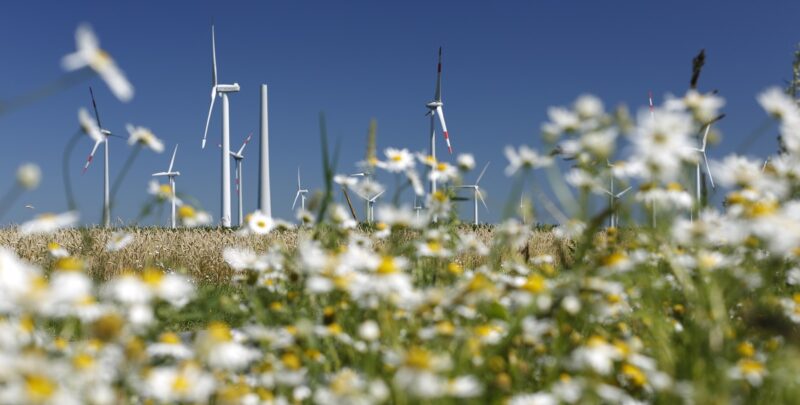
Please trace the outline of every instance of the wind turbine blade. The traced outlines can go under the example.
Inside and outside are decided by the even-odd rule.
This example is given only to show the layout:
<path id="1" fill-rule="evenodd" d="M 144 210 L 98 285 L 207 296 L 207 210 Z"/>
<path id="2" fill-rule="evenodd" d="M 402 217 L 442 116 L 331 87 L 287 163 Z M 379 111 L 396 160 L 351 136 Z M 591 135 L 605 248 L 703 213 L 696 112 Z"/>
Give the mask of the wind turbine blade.
<path id="1" fill-rule="evenodd" d="M 483 169 L 479 175 L 475 183 L 476 187 L 478 185 L 481 179 L 485 173 L 490 163 L 491 162 L 487 162 Z"/>
<path id="2" fill-rule="evenodd" d="M 374 202 L 375 201 L 383 194 L 384 194 L 386 190 L 384 190 L 382 191 L 373 197 L 370 201 Z"/>
<path id="3" fill-rule="evenodd" d="M 90 86 L 89 88 L 93 106 L 94 112 L 95 112 L 96 120 L 98 127 L 98 128 L 102 129 L 102 124 L 101 126 L 99 114 L 96 104 L 95 97 L 94 98 L 92 87 Z"/>
<path id="4" fill-rule="evenodd" d="M 215 38 L 215 32 L 213 24 L 212 26 L 212 87 L 216 87 L 218 83 L 217 82 L 217 67 L 216 61 Z"/>
<path id="5" fill-rule="evenodd" d="M 488 207 L 484 200 L 482 193 L 481 194 L 480 189 L 476 188 L 476 193 L 480 201 L 488 213 L 489 211 Z"/>
<path id="6" fill-rule="evenodd" d="M 297 180 L 298 190 L 302 189 L 301 188 L 300 168 L 298 166 L 297 175 Z"/>
<path id="7" fill-rule="evenodd" d="M 207 134 L 213 109 L 214 103 L 215 105 L 216 90 L 216 86 L 214 86 L 213 88 L 212 86 L 211 97 L 211 101 L 207 118 L 207 122 L 205 127 L 204 136 L 202 142 L 202 149 L 204 149 L 206 144 Z"/>
<path id="8" fill-rule="evenodd" d="M 651 119 L 654 119 L 654 108 L 652 90 L 648 91 L 649 104 L 649 108 L 651 117 Z"/>
<path id="9" fill-rule="evenodd" d="M 618 193 L 618 194 L 614 197 L 619 198 L 633 188 L 630 186 L 628 187 L 622 191 Z"/>
<path id="10" fill-rule="evenodd" d="M 715 189 L 715 184 L 710 169 L 706 153 L 703 150 L 703 158 L 705 165 L 709 178 L 712 188 Z"/>
<path id="11" fill-rule="evenodd" d="M 99 145 L 104 142 L 101 140 L 96 142 L 89 156 L 88 157 L 82 172 L 83 175 L 88 169 L 88 168 L 93 160 L 93 158 L 99 146 Z"/>
<path id="12" fill-rule="evenodd" d="M 172 172 L 173 167 L 176 155 L 177 150 L 178 148 L 178 144 L 176 144 L 174 149 L 172 157 L 170 163 L 169 168 L 167 172 Z"/>
<path id="13" fill-rule="evenodd" d="M 702 140 L 702 145 L 700 149 L 700 151 L 705 152 L 707 143 L 707 139 L 711 124 L 710 123 L 706 125 L 706 126 Z"/>
<path id="14" fill-rule="evenodd" d="M 442 127 L 443 133 L 448 149 L 449 153 L 452 154 L 452 148 L 450 143 L 449 136 L 444 117 L 443 112 L 442 106 L 438 106 L 436 109 L 436 114 L 439 118 Z"/>
<path id="15" fill-rule="evenodd" d="M 240 155 L 242 154 L 245 148 L 251 139 L 252 135 L 252 132 L 251 132 L 246 139 L 239 150 L 238 150 L 237 154 Z"/>
<path id="16" fill-rule="evenodd" d="M 435 101 L 441 101 L 441 86 L 442 64 L 442 49 L 443 48 L 439 47 L 438 59 L 437 72 L 437 77 L 435 93 L 435 98 L 434 96 Z"/>
<path id="17" fill-rule="evenodd" d="M 301 194 L 301 190 L 298 190 L 298 192 L 296 194 L 294 201 L 292 205 L 292 210 L 294 210 L 296 205 L 297 201 Z"/>

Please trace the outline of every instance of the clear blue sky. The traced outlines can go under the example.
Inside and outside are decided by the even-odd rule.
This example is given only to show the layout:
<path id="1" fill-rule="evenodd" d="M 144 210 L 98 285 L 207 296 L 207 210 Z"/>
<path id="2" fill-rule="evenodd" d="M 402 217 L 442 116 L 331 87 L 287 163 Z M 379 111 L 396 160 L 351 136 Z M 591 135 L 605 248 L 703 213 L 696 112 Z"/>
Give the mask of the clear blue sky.
<path id="1" fill-rule="evenodd" d="M 416 1 L 392 2 L 360 1 L 161 2 L 53 2 L 32 1 L 5 3 L 0 18 L 0 99 L 7 99 L 60 76 L 60 57 L 74 49 L 74 31 L 79 23 L 88 21 L 137 89 L 132 103 L 119 103 L 99 79 L 92 79 L 105 127 L 123 135 L 126 122 L 149 127 L 168 144 L 181 143 L 175 167 L 182 172 L 177 188 L 194 196 L 219 219 L 219 154 L 216 148 L 200 149 L 210 90 L 210 23 L 216 22 L 219 75 L 222 82 L 239 82 L 243 91 L 231 97 L 232 147 L 240 144 L 249 131 L 258 131 L 259 84 L 270 85 L 270 120 L 273 211 L 276 216 L 290 219 L 296 166 L 302 166 L 305 186 L 321 188 L 318 112 L 326 112 L 330 136 L 342 143 L 340 171 L 350 171 L 363 156 L 365 135 L 370 117 L 378 119 L 378 147 L 396 146 L 419 150 L 426 148 L 428 122 L 424 105 L 433 96 L 437 47 L 444 46 L 443 99 L 454 151 L 474 153 L 479 163 L 493 161 L 483 183 L 496 221 L 512 183 L 502 174 L 506 161 L 501 151 L 506 144 L 540 145 L 538 130 L 548 106 L 569 103 L 583 91 L 599 95 L 610 107 L 622 101 L 635 109 L 646 104 L 647 90 L 652 89 L 659 100 L 667 92 L 682 94 L 688 86 L 692 56 L 705 47 L 708 59 L 699 84 L 702 90 L 718 89 L 727 100 L 727 117 L 719 126 L 726 139 L 709 154 L 713 157 L 729 153 L 742 138 L 763 123 L 763 114 L 754 100 L 755 93 L 789 78 L 792 52 L 800 37 L 797 25 L 800 1 L 733 2 L 729 1 L 583 1 L 510 2 Z M 66 210 L 60 171 L 61 150 L 77 126 L 76 109 L 90 106 L 86 84 L 0 118 L 0 134 L 5 141 L 0 153 L 0 189 L 9 188 L 17 165 L 29 160 L 42 165 L 45 180 L 39 190 L 24 196 L 2 222 L 19 222 L 32 216 L 22 205 L 33 204 L 37 212 Z M 122 189 L 114 217 L 134 218 L 144 200 L 150 173 L 166 169 L 170 156 L 148 153 L 141 154 Z M 102 160 L 97 160 L 88 174 L 80 176 L 81 163 L 92 146 L 87 137 L 80 144 L 73 158 L 74 181 L 84 221 L 98 222 L 101 203 Z M 245 157 L 246 211 L 255 210 L 257 157 L 255 142 Z M 112 173 L 116 173 L 129 149 L 118 139 L 111 139 Z M 768 134 L 747 153 L 764 157 L 776 148 L 774 134 Z M 219 141 L 220 115 L 213 118 L 209 136 L 213 145 Z"/>

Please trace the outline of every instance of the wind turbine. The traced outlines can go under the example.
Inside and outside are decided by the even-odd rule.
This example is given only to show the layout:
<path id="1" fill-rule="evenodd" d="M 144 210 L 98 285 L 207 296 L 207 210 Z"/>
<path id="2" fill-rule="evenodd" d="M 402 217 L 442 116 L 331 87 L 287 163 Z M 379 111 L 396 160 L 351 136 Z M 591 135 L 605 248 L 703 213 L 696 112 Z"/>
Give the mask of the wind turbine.
<path id="1" fill-rule="evenodd" d="M 100 122 L 99 114 L 91 85 L 89 88 L 96 120 L 100 132 L 104 135 L 104 139 L 97 141 L 88 157 L 82 172 L 85 174 L 93 160 L 95 154 L 101 142 L 104 144 L 104 195 L 103 204 L 102 227 L 110 227 L 110 198 L 109 175 L 109 154 L 108 137 L 113 136 L 110 131 L 103 128 Z"/>
<path id="2" fill-rule="evenodd" d="M 420 212 L 423 208 L 422 205 L 419 205 L 417 195 L 416 197 L 416 193 L 414 199 L 414 204 L 413 208 L 415 212 L 416 218 L 418 220 L 419 220 Z"/>
<path id="3" fill-rule="evenodd" d="M 725 114 L 721 114 L 705 125 L 705 129 L 701 141 L 701 147 L 693 149 L 702 155 L 702 162 L 705 166 L 712 188 L 716 189 L 710 169 L 706 152 L 707 146 L 707 139 L 710 128 L 713 123 L 725 117 Z M 699 204 L 702 198 L 701 181 L 701 163 L 698 158 L 696 165 L 696 200 Z M 698 207 L 698 217 L 700 212 Z"/>
<path id="4" fill-rule="evenodd" d="M 479 183 L 482 177 L 485 173 L 489 165 L 488 161 L 476 180 L 475 184 L 471 185 L 466 185 L 458 186 L 458 188 L 469 188 L 473 190 L 474 214 L 474 225 L 479 225 L 478 205 L 478 201 L 480 198 L 480 201 L 488 212 L 488 208 L 486 204 L 480 191 Z"/>
<path id="5" fill-rule="evenodd" d="M 431 116 L 430 125 L 430 151 L 435 163 L 436 159 L 435 126 L 436 116 L 438 116 L 449 153 L 452 154 L 452 148 L 450 143 L 448 131 L 446 125 L 442 107 L 443 103 L 441 99 L 441 86 L 442 64 L 442 48 L 439 47 L 436 85 L 435 90 L 434 100 L 426 104 L 429 111 L 425 114 Z M 430 193 L 433 194 L 436 190 L 436 181 L 432 179 L 430 181 Z"/>
<path id="6" fill-rule="evenodd" d="M 305 211 L 305 205 L 306 195 L 309 191 L 306 189 L 302 189 L 301 186 L 300 172 L 300 168 L 298 166 L 297 177 L 297 183 L 298 189 L 294 201 L 292 205 L 292 211 L 295 207 L 299 197 L 301 200 L 301 209 Z"/>
<path id="7" fill-rule="evenodd" d="M 154 177 L 168 177 L 170 187 L 172 195 L 171 200 L 171 225 L 172 229 L 176 229 L 176 200 L 177 202 L 175 185 L 176 187 L 175 177 L 180 176 L 180 172 L 177 171 L 173 172 L 173 168 L 177 150 L 178 146 L 176 143 L 173 153 L 168 170 L 165 172 L 158 172 L 151 175 Z"/>
<path id="8" fill-rule="evenodd" d="M 229 158 L 230 152 L 229 129 L 229 108 L 228 93 L 238 92 L 240 89 L 239 83 L 229 84 L 218 84 L 215 48 L 215 36 L 214 27 L 212 24 L 212 79 L 211 100 L 201 148 L 205 148 L 208 129 L 217 94 L 222 98 L 222 158 L 221 193 L 221 225 L 224 227 L 231 227 L 230 168 L 230 162 Z"/>
<path id="9" fill-rule="evenodd" d="M 231 151 L 230 154 L 234 159 L 236 164 L 235 171 L 235 183 L 238 196 L 238 226 L 241 226 L 243 222 L 243 187 L 242 178 L 243 174 L 242 170 L 243 152 L 252 137 L 252 133 L 250 133 L 238 151 L 236 152 Z"/>
<path id="10" fill-rule="evenodd" d="M 603 190 L 610 198 L 610 206 L 611 214 L 609 218 L 609 227 L 617 228 L 618 224 L 618 219 L 617 215 L 616 210 L 617 201 L 627 192 L 633 188 L 630 186 L 618 193 L 614 194 L 613 183 L 612 179 L 612 186 L 611 190 Z"/>
<path id="11" fill-rule="evenodd" d="M 367 199 L 368 206 L 367 221 L 368 223 L 372 223 L 374 220 L 374 206 L 376 201 L 381 195 L 385 193 L 386 190 L 382 191 L 371 198 Z"/>

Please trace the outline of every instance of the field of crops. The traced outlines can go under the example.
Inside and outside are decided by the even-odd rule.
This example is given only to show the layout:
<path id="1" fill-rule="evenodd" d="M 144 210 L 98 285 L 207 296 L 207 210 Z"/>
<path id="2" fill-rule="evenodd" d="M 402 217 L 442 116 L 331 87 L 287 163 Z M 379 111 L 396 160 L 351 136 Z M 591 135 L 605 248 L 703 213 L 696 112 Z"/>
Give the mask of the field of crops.
<path id="1" fill-rule="evenodd" d="M 690 145 L 722 103 L 718 96 L 690 91 L 651 117 L 644 112 L 635 126 L 623 110 L 607 114 L 598 98 L 582 95 L 573 106 L 550 110 L 552 122 L 544 124 L 545 138 L 572 166 L 562 169 L 553 157 L 525 146 L 507 148 L 507 174 L 514 182 L 509 213 L 498 225 L 471 227 L 456 219 L 454 187 L 475 167 L 472 157 L 459 157 L 457 166 L 391 147 L 380 160 L 373 147 L 363 165 L 373 173 L 383 170 L 408 179 L 408 190 L 421 188 L 416 164 L 446 186 L 426 197 L 424 216 L 401 204 L 380 204 L 374 224 L 357 224 L 349 210 L 333 201 L 334 184 L 360 192 L 384 188 L 372 174 L 360 180 L 338 175 L 325 154 L 325 186 L 297 216 L 297 225 L 253 211 L 239 230 L 194 227 L 209 221 L 186 201 L 179 208 L 181 230 L 133 227 L 110 230 L 76 227 L 77 213 L 41 216 L 0 234 L 0 403 L 153 403 L 281 404 L 476 403 L 544 404 L 567 403 L 793 403 L 800 395 L 800 328 L 800 107 L 778 88 L 759 95 L 760 104 L 778 121 L 786 151 L 767 162 L 733 155 L 713 164 L 726 194 L 722 208 L 691 196 L 681 184 L 700 161 Z M 548 171 L 551 193 L 538 193 L 536 203 L 561 224 L 554 228 L 521 223 L 513 212 L 523 187 L 537 169 Z M 595 205 L 609 177 L 623 185 L 637 184 L 633 198 Z M 624 163 L 608 163 L 621 136 L 628 136 L 637 152 Z M 29 167 L 17 173 L 20 186 L 35 184 Z M 523 201 L 518 217 L 534 218 L 530 202 Z M 164 204 L 170 194 L 156 191 L 150 204 Z M 628 227 L 606 227 L 612 215 Z"/>

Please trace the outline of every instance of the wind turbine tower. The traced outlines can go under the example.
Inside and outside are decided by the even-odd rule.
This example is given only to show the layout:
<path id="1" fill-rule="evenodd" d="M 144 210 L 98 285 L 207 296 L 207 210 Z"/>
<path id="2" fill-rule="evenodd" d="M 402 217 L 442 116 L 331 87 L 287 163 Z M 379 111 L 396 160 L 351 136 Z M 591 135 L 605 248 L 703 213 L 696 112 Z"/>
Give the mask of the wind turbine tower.
<path id="1" fill-rule="evenodd" d="M 222 159 L 221 200 L 221 226 L 228 228 L 231 227 L 231 206 L 230 183 L 230 160 L 229 117 L 229 108 L 228 93 L 234 93 L 240 91 L 240 87 L 238 83 L 230 84 L 218 84 L 217 79 L 217 72 L 215 48 L 215 38 L 214 27 L 212 24 L 212 80 L 211 101 L 202 144 L 202 148 L 205 148 L 208 129 L 217 94 L 222 98 L 222 148 L 221 155 Z"/>

